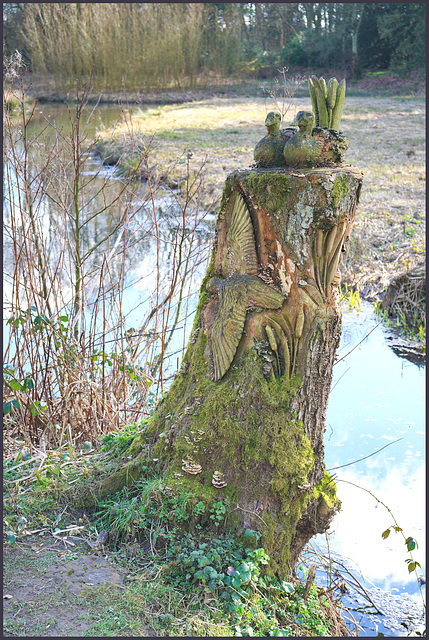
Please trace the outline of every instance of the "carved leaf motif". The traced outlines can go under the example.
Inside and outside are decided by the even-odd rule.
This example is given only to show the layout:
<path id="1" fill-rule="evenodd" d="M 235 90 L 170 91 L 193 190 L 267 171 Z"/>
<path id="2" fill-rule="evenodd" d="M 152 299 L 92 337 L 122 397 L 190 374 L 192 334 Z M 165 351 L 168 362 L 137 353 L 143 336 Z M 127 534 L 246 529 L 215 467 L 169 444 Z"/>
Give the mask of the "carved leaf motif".
<path id="1" fill-rule="evenodd" d="M 341 251 L 343 244 L 347 225 L 345 221 L 340 224 L 334 226 L 323 236 L 323 232 L 320 228 L 314 232 L 312 245 L 315 279 L 320 292 L 325 297 L 329 296 L 330 285 L 333 283 L 340 260 Z"/>
<path id="2" fill-rule="evenodd" d="M 219 307 L 211 329 L 211 344 L 214 367 L 214 380 L 218 380 L 224 376 L 232 362 L 243 333 L 247 310 L 253 307 L 260 307 L 266 309 L 278 309 L 284 301 L 283 295 L 275 290 L 255 276 L 245 275 L 235 275 L 225 280 L 214 279 L 208 283 L 207 290 L 212 293 L 216 291 L 219 297 Z"/>
<path id="3" fill-rule="evenodd" d="M 255 240 L 253 227 L 249 211 L 245 202 L 241 194 L 236 193 L 231 222 L 227 237 L 227 243 L 231 262 L 232 262 L 230 274 L 235 273 L 247 274 L 256 276 L 258 272 L 258 264 L 255 245 Z"/>

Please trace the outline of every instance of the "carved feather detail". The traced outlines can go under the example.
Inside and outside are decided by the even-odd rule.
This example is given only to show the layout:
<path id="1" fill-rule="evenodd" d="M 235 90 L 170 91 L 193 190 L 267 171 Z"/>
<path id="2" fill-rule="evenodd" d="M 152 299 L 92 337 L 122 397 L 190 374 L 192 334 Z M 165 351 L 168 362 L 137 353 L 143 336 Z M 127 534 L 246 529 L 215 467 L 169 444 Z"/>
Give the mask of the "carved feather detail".
<path id="1" fill-rule="evenodd" d="M 241 194 L 236 193 L 231 222 L 227 237 L 228 252 L 230 257 L 231 267 L 230 274 L 237 273 L 253 275 L 257 275 L 258 271 L 258 264 L 255 245 L 255 240 L 253 227 L 249 211 L 245 202 Z"/>
<path id="2" fill-rule="evenodd" d="M 265 309 L 278 309 L 284 301 L 283 295 L 253 275 L 236 274 L 224 280 L 212 279 L 207 286 L 208 293 L 216 293 L 219 297 L 219 308 L 212 325 L 210 336 L 214 367 L 214 381 L 219 380 L 225 375 L 233 360 L 243 333 L 246 316 L 246 312 L 253 307 L 259 307 Z"/>

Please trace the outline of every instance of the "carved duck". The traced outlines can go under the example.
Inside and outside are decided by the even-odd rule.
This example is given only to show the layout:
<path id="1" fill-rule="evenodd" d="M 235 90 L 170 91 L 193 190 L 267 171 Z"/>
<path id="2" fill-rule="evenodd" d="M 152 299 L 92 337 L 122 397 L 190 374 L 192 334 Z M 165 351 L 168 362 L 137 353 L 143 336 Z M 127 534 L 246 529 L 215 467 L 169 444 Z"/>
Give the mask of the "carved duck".
<path id="1" fill-rule="evenodd" d="M 297 133 L 291 138 L 285 142 L 283 152 L 286 166 L 298 167 L 301 166 L 326 166 L 338 164 L 341 162 L 343 154 L 348 149 L 348 141 L 342 133 L 332 129 L 318 127 L 314 127 L 315 118 L 312 112 L 306 111 L 299 111 L 291 124 L 298 125 L 299 129 Z"/>
<path id="2" fill-rule="evenodd" d="M 286 141 L 290 139 L 296 132 L 296 128 L 289 128 L 280 130 L 281 116 L 279 112 L 269 112 L 265 120 L 265 124 L 268 134 L 258 142 L 254 150 L 254 156 L 255 162 L 258 167 L 274 167 L 285 166 L 285 160 L 283 154 L 283 149 Z"/>

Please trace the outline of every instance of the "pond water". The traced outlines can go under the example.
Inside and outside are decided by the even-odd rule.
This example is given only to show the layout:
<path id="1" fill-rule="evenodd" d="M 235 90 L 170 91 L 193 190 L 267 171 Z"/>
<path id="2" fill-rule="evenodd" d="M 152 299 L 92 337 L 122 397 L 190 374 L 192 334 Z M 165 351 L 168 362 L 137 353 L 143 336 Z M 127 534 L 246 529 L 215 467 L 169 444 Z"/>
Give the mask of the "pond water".
<path id="1" fill-rule="evenodd" d="M 405 560 L 409 557 L 402 535 L 393 531 L 385 541 L 381 533 L 394 524 L 392 514 L 408 539 L 409 535 L 417 540 L 418 548 L 413 553 L 415 559 L 422 564 L 419 574 L 425 577 L 425 368 L 422 360 L 419 365 L 397 355 L 392 347 L 392 333 L 380 324 L 370 304 L 362 303 L 362 311 L 343 309 L 343 329 L 328 407 L 325 440 L 325 460 L 327 469 L 336 476 L 338 495 L 342 502 L 342 508 L 332 524 L 327 536 L 317 535 L 311 544 L 326 555 L 328 547 L 357 576 L 374 603 L 385 615 L 367 615 L 375 610 L 364 596 L 355 598 L 356 592 L 349 585 L 351 593 L 344 601 L 356 608 L 355 618 L 362 626 L 361 635 L 408 635 L 402 622 L 412 629 L 421 620 L 422 600 L 415 573 L 409 574 Z M 320 572 L 320 579 L 325 580 L 327 575 Z"/>
<path id="2" fill-rule="evenodd" d="M 421 621 L 421 595 L 414 573 L 409 575 L 405 561 L 408 556 L 403 537 L 393 531 L 385 541 L 380 534 L 394 524 L 390 510 L 405 534 L 416 539 L 419 545 L 413 555 L 422 565 L 419 574 L 425 576 L 425 526 L 425 368 L 422 361 L 413 362 L 393 350 L 389 331 L 379 323 L 371 305 L 362 303 L 362 311 L 344 309 L 342 335 L 329 403 L 325 439 L 325 466 L 335 475 L 342 507 L 327 535 L 318 535 L 313 540 L 308 562 L 314 561 L 316 552 L 326 557 L 328 552 L 356 577 L 373 603 L 382 613 L 376 613 L 360 589 L 354 590 L 348 582 L 349 593 L 344 595 L 344 603 L 354 609 L 361 635 L 408 635 L 402 622 L 412 629 Z M 139 233 L 139 225 L 143 224 L 146 213 L 143 206 L 134 221 L 135 242 L 127 262 L 123 312 L 127 319 L 127 326 L 139 326 L 148 307 L 156 276 L 155 239 L 145 232 Z M 189 337 L 201 282 L 207 265 L 204 259 L 193 272 L 186 289 L 187 304 L 183 308 L 167 355 L 173 372 L 179 367 L 182 349 Z M 41 105 L 33 125 L 35 134 L 47 120 L 55 118 L 57 125 L 67 126 L 68 116 L 65 107 Z M 121 107 L 103 106 L 96 110 L 91 132 L 113 125 L 121 115 Z M 196 238 L 198 254 L 208 256 L 214 220 L 207 218 L 198 227 Z M 171 201 L 166 194 L 156 201 L 160 224 L 169 229 L 175 229 Z M 161 246 L 162 277 L 167 279 L 172 258 L 169 242 Z M 101 171 L 97 158 L 89 157 L 86 169 L 88 175 Z M 4 271 L 10 271 L 8 242 L 5 236 Z M 320 569 L 317 576 L 320 583 L 329 583 L 328 573 Z M 118 182 L 110 170 L 106 168 L 99 178 L 112 177 L 112 184 Z M 9 282 L 5 279 L 5 297 L 9 292 Z M 143 187 L 135 184 L 136 194 Z"/>

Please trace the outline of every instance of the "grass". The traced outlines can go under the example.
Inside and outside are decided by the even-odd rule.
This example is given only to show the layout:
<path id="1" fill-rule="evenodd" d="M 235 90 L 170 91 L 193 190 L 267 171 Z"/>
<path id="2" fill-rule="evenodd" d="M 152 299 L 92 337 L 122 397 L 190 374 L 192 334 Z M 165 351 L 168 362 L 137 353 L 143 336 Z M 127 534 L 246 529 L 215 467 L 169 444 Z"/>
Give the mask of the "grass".
<path id="1" fill-rule="evenodd" d="M 72 630 L 80 625 L 81 635 L 143 637 L 150 635 L 174 637 L 184 636 L 291 635 L 336 635 L 335 629 L 347 632 L 331 594 L 312 584 L 304 599 L 305 583 L 293 578 L 283 581 L 263 575 L 267 555 L 249 539 L 249 548 L 237 543 L 234 538 L 210 536 L 204 527 L 198 526 L 200 511 L 190 496 L 171 493 L 160 478 L 149 473 L 146 479 L 96 505 L 85 516 L 76 503 L 76 497 L 91 490 L 92 483 L 107 473 L 108 464 L 122 459 L 124 446 L 124 435 L 110 433 L 103 445 L 88 452 L 75 450 L 60 475 L 47 476 L 42 473 L 63 457 L 63 451 L 53 451 L 43 458 L 35 453 L 20 466 L 16 455 L 5 461 L 4 515 L 7 535 L 13 534 L 16 540 L 5 544 L 5 590 L 15 595 L 11 604 L 14 615 L 7 615 L 5 630 L 20 635 L 44 635 L 48 627 L 54 631 L 60 623 L 62 635 L 73 635 Z M 77 595 L 65 589 L 64 584 L 53 581 L 52 566 L 81 557 L 82 549 L 77 544 L 82 538 L 93 542 L 102 528 L 112 532 L 106 550 L 116 570 L 129 574 L 123 588 L 107 584 L 86 588 Z M 31 477 L 31 469 L 39 468 L 40 479 Z M 59 545 L 55 554 L 48 550 L 53 543 Z M 54 506 L 60 494 L 64 497 L 62 504 Z M 212 511 L 215 515 L 219 508 L 214 504 Z M 71 484 L 73 493 L 65 491 Z"/>

